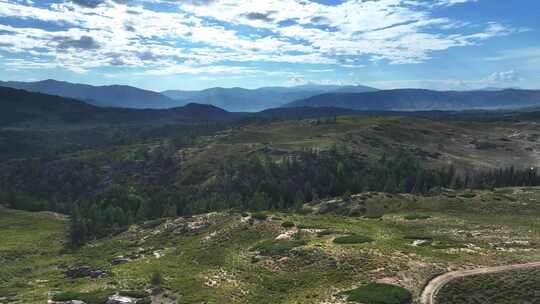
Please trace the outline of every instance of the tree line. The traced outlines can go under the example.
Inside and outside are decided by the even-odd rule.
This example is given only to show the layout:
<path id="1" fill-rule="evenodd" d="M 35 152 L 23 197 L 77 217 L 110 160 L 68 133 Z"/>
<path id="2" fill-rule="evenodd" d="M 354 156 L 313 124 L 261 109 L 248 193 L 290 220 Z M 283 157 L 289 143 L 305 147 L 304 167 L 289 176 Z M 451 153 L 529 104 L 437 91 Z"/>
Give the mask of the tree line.
<path id="1" fill-rule="evenodd" d="M 251 211 L 273 210 L 290 211 L 299 211 L 305 202 L 366 191 L 376 191 L 392 193 L 427 193 L 440 188 L 464 189 L 469 188 L 480 189 L 510 186 L 540 186 L 540 173 L 535 169 L 517 169 L 513 167 L 486 171 L 459 173 L 454 167 L 426 168 L 412 155 L 404 151 L 384 155 L 377 161 L 373 162 L 356 153 L 340 150 L 335 147 L 325 152 L 306 150 L 279 158 L 255 156 L 225 162 L 214 172 L 214 176 L 202 186 L 179 186 L 170 184 L 176 177 L 163 178 L 162 183 L 150 184 L 136 188 L 124 185 L 113 185 L 96 196 L 69 203 L 40 199 L 30 195 L 13 192 L 0 193 L 0 202 L 9 202 L 12 208 L 34 211 L 47 210 L 72 214 L 71 241 L 75 245 L 120 231 L 132 224 L 165 217 L 188 216 L 195 214 L 224 210 Z"/>

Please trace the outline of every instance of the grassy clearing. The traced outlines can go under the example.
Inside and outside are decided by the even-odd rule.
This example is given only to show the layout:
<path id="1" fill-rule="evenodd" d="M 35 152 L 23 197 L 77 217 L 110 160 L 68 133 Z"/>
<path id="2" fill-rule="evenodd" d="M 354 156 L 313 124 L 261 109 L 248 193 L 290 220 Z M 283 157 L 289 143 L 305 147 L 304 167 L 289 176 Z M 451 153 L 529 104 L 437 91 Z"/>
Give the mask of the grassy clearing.
<path id="1" fill-rule="evenodd" d="M 266 240 L 268 241 L 263 241 L 254 246 L 253 249 L 264 255 L 276 255 L 285 254 L 294 248 L 306 245 L 308 243 L 304 240 Z"/>

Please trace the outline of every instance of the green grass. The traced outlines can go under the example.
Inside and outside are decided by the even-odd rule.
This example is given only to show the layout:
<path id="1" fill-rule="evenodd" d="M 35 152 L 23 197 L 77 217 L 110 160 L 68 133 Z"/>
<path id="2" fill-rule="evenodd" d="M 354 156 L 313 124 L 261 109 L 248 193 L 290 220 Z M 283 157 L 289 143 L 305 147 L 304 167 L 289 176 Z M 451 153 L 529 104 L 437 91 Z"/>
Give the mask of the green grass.
<path id="1" fill-rule="evenodd" d="M 252 248 L 264 255 L 276 255 L 285 254 L 294 248 L 306 245 L 308 243 L 304 240 L 267 240 L 259 243 Z"/>
<path id="2" fill-rule="evenodd" d="M 407 220 L 424 220 L 432 218 L 430 217 L 432 216 L 422 214 L 414 213 L 410 214 L 409 214 L 404 217 Z"/>
<path id="3" fill-rule="evenodd" d="M 338 237 L 334 239 L 334 243 L 339 244 L 360 244 L 365 243 L 372 242 L 375 240 L 371 238 L 363 235 L 351 235 L 349 236 Z"/>
<path id="4" fill-rule="evenodd" d="M 412 296 L 409 291 L 401 287 L 387 284 L 370 283 L 353 290 L 347 291 L 343 293 L 347 296 L 347 301 L 356 302 L 367 304 L 407 304 L 412 302 Z"/>

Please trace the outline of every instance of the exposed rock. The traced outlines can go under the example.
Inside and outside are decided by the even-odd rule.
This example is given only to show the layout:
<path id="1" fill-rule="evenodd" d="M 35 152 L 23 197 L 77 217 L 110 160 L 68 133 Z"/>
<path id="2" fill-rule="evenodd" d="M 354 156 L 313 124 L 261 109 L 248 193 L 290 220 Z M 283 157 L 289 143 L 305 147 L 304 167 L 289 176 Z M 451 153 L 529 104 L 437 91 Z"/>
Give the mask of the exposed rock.
<path id="1" fill-rule="evenodd" d="M 137 299 L 129 297 L 117 295 L 110 296 L 106 304 L 128 304 L 137 303 Z"/>
<path id="2" fill-rule="evenodd" d="M 79 267 L 73 268 L 67 270 L 65 274 L 66 274 L 66 276 L 73 279 L 78 278 L 88 277 L 93 278 L 97 278 L 107 276 L 108 274 L 107 272 L 101 269 L 92 269 L 91 267 L 87 266 L 83 266 Z"/>
<path id="3" fill-rule="evenodd" d="M 421 240 L 415 240 L 412 242 L 412 246 L 418 247 L 421 246 L 429 245 L 431 242 L 431 240 L 423 239 L 419 239 Z"/>
<path id="4" fill-rule="evenodd" d="M 276 240 L 288 240 L 292 239 L 295 234 L 297 234 L 298 231 L 295 229 L 291 230 L 290 230 L 282 234 L 281 234 L 274 239 Z"/>

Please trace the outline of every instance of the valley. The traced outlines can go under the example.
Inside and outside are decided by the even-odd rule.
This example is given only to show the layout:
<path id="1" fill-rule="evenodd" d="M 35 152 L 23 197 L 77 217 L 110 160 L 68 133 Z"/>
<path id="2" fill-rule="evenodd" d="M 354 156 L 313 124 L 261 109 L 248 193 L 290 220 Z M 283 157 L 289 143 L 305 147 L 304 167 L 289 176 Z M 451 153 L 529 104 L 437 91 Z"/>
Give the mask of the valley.
<path id="1" fill-rule="evenodd" d="M 4 106 L 7 119 L 0 133 L 4 149 L 0 152 L 0 259 L 5 266 L 0 271 L 0 303 L 67 303 L 76 299 L 88 304 L 121 303 L 365 303 L 370 304 L 425 303 L 421 295 L 434 277 L 453 272 L 540 262 L 538 227 L 540 135 L 537 110 L 440 112 L 375 112 L 328 108 L 286 108 L 255 113 L 232 113 L 210 106 L 193 104 L 169 110 L 152 110 L 101 108 L 53 96 L 4 89 L 5 96 L 15 96 L 16 107 Z M 436 287 L 430 297 L 440 304 L 463 299 L 446 290 L 466 292 L 482 283 L 482 277 L 472 276 L 469 281 L 452 280 Z M 499 296 L 495 284 L 489 291 L 475 291 L 478 297 L 512 297 L 510 290 Z M 530 287 L 519 294 L 530 298 Z M 84 123 L 72 119 L 84 116 Z"/>

